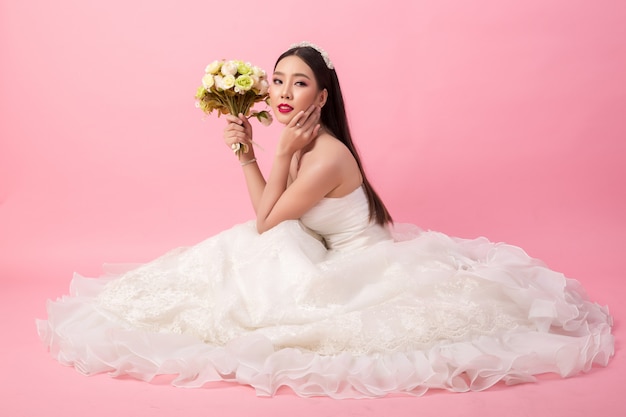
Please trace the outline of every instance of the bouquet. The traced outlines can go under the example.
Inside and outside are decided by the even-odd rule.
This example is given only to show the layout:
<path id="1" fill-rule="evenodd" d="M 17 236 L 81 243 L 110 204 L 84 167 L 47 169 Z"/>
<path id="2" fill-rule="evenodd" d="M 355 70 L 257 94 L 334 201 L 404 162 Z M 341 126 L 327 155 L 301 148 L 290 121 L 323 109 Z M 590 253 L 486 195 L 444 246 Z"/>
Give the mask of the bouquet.
<path id="1" fill-rule="evenodd" d="M 268 93 L 269 85 L 265 71 L 260 68 L 249 63 L 238 60 L 215 60 L 205 68 L 205 74 L 202 79 L 202 86 L 199 87 L 195 96 L 196 100 L 196 106 L 208 114 L 216 110 L 219 116 L 223 114 L 231 114 L 236 116 L 241 113 L 247 117 L 256 117 L 263 125 L 268 126 L 273 120 L 269 112 L 265 110 L 261 111 L 251 110 L 255 103 L 262 102 L 268 103 Z M 249 151 L 247 144 L 233 144 L 233 150 L 238 156 Z"/>

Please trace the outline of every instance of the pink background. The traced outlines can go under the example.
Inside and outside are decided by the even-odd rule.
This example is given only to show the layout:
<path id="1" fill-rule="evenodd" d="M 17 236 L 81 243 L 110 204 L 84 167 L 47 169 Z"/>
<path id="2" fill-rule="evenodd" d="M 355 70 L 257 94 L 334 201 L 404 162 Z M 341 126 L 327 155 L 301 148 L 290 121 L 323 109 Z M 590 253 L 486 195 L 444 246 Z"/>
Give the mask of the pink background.
<path id="1" fill-rule="evenodd" d="M 45 412 L 121 414 L 150 410 L 153 416 L 208 410 L 221 405 L 229 416 L 261 411 L 275 414 L 306 406 L 311 415 L 400 415 L 422 410 L 442 415 L 497 415 L 542 415 L 621 415 L 626 406 L 618 388 L 626 382 L 620 331 L 626 312 L 620 301 L 626 293 L 623 270 L 626 197 L 626 5 L 623 1 L 541 0 L 350 1 L 276 2 L 241 0 L 235 4 L 193 0 L 172 1 L 124 0 L 0 0 L 0 314 L 5 334 L 0 352 L 7 396 L 0 406 L 3 415 L 35 415 Z M 582 282 L 596 301 L 608 305 L 616 320 L 617 355 L 608 368 L 565 381 L 545 378 L 538 384 L 465 395 L 437 393 L 418 399 L 396 398 L 358 402 L 295 398 L 289 391 L 272 400 L 260 400 L 246 387 L 190 391 L 105 377 L 85 378 L 53 362 L 37 340 L 33 319 L 45 316 L 45 300 L 65 294 L 73 271 L 96 276 L 105 262 L 145 262 L 176 246 L 190 245 L 253 216 L 237 161 L 220 140 L 224 121 L 202 115 L 192 100 L 206 64 L 219 58 L 248 60 L 271 71 L 275 58 L 293 42 L 314 41 L 328 51 L 340 76 L 354 135 L 369 175 L 396 220 L 466 238 L 481 236 L 518 245 L 556 269 Z M 279 126 L 257 127 L 255 140 L 266 149 L 258 154 L 262 168 L 268 170 Z M 110 395 L 122 401 L 92 402 Z"/>

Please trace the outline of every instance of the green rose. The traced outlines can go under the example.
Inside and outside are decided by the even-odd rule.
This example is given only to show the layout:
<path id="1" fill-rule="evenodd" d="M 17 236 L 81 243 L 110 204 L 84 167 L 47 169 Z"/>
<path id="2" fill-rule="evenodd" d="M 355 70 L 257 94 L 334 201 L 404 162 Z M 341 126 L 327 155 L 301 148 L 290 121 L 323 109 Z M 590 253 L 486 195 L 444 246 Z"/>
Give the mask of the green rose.
<path id="1" fill-rule="evenodd" d="M 248 75 L 240 75 L 240 76 L 236 78 L 234 85 L 235 92 L 242 93 L 242 94 L 250 90 L 254 84 L 254 80 Z"/>
<path id="2" fill-rule="evenodd" d="M 250 64 L 242 61 L 238 61 L 237 64 L 238 64 L 237 69 L 238 73 L 241 75 L 247 75 L 251 73 L 252 72 L 252 68 Z"/>

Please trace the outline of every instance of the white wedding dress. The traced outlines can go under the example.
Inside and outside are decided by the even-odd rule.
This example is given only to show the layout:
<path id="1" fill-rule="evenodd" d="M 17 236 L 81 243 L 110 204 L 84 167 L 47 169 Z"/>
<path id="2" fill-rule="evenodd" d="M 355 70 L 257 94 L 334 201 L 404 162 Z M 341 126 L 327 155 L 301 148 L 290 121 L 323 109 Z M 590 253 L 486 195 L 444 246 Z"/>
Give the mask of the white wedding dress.
<path id="1" fill-rule="evenodd" d="M 608 310 L 588 300 L 580 283 L 551 270 L 516 246 L 490 242 L 484 238 L 464 240 L 402 224 L 391 231 L 369 222 L 367 201 L 362 187 L 342 198 L 325 198 L 299 221 L 287 221 L 259 236 L 253 222 L 238 225 L 192 247 L 176 249 L 147 264 L 94 279 L 74 276 L 70 295 L 48 304 L 48 320 L 37 321 L 39 334 L 57 360 L 87 374 L 106 372 L 149 380 L 160 374 L 174 374 L 174 385 L 200 387 L 212 381 L 230 381 L 253 386 L 259 395 L 272 395 L 283 385 L 303 396 L 325 395 L 337 398 L 375 397 L 393 393 L 420 395 L 432 387 L 460 391 L 485 389 L 500 381 L 511 383 L 533 381 L 533 375 L 552 371 L 566 377 L 591 368 L 593 364 L 606 365 L 614 350 Z"/>

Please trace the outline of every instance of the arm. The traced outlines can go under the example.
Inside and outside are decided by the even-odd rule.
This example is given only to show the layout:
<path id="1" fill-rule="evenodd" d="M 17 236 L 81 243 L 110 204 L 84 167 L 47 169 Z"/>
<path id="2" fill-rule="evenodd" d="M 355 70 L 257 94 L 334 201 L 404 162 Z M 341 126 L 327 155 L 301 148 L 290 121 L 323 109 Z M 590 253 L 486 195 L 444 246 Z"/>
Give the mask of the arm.
<path id="1" fill-rule="evenodd" d="M 339 184 L 339 168 L 337 162 L 323 152 L 309 152 L 302 158 L 297 177 L 289 187 L 287 187 L 291 162 L 294 154 L 311 143 L 318 136 L 320 108 L 312 105 L 308 110 L 295 116 L 283 131 L 278 145 L 271 172 L 266 182 L 257 164 L 248 162 L 254 159 L 253 147 L 247 154 L 242 154 L 240 160 L 251 200 L 257 217 L 257 229 L 261 234 L 285 220 L 298 219 Z M 228 145 L 238 142 L 251 144 L 251 127 L 244 116 L 239 117 L 227 116 L 229 123 L 225 130 L 225 140 Z"/>
<path id="2" fill-rule="evenodd" d="M 313 144 L 318 135 L 320 127 L 318 123 L 321 111 L 320 107 L 313 105 L 307 111 L 297 114 L 286 126 L 281 135 L 271 171 L 256 210 L 257 218 L 257 229 L 261 234 L 285 220 L 298 219 L 337 185 L 338 179 L 334 165 L 324 158 L 316 157 L 320 152 L 312 152 L 302 153 L 300 165 L 296 179 L 287 187 L 290 167 L 292 159 L 295 153 Z"/>
<path id="3" fill-rule="evenodd" d="M 251 202 L 256 213 L 258 209 L 258 205 L 266 185 L 265 179 L 256 162 L 254 150 L 252 143 L 252 127 L 246 117 L 241 114 L 237 117 L 230 115 L 226 115 L 228 123 L 224 131 L 224 140 L 229 147 L 235 143 L 243 143 L 248 144 L 249 152 L 241 154 L 239 161 L 241 163 Z"/>
<path id="4" fill-rule="evenodd" d="M 257 230 L 262 233 L 270 229 L 283 221 L 298 219 L 340 184 L 340 168 L 338 162 L 329 158 L 322 152 L 309 152 L 302 159 L 297 178 L 286 188 L 289 165 L 288 158 L 277 157 L 274 164 L 261 200 L 261 204 L 257 213 Z"/>

